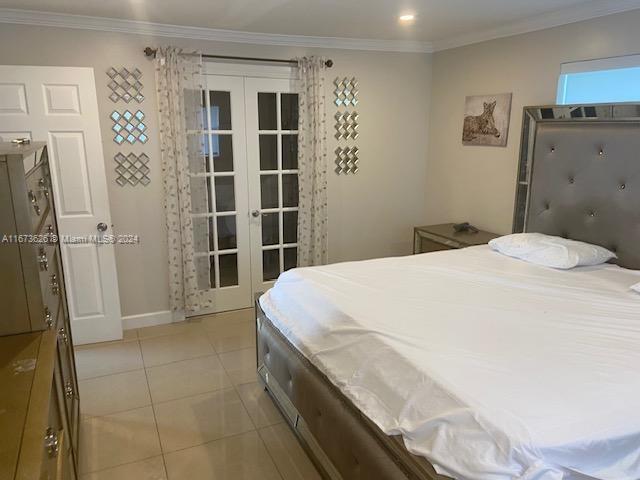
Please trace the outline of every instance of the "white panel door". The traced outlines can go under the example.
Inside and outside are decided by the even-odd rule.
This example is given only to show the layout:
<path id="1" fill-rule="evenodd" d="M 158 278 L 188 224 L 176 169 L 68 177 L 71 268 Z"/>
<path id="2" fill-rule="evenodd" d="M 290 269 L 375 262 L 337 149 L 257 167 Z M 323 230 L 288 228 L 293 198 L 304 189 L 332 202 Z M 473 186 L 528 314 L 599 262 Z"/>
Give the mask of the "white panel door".
<path id="1" fill-rule="evenodd" d="M 5 141 L 18 137 L 27 137 L 37 141 L 47 141 L 54 195 L 57 207 L 57 217 L 71 324 L 75 342 L 80 344 L 122 339 L 122 324 L 113 244 L 106 242 L 73 243 L 64 241 L 63 236 L 104 239 L 111 234 L 111 223 L 93 69 L 68 67 L 0 66 L 0 140 Z M 104 224 L 105 232 L 98 229 L 98 224 Z"/>

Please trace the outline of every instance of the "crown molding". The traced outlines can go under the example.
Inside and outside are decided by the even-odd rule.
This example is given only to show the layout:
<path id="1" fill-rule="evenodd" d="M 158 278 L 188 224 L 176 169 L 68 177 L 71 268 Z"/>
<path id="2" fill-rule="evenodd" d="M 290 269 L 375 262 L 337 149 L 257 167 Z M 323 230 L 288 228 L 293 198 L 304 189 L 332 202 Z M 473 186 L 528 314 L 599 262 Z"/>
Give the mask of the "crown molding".
<path id="1" fill-rule="evenodd" d="M 247 32 L 199 27 L 174 25 L 132 20 L 16 9 L 0 8 L 0 23 L 18 24 L 91 30 L 151 36 L 262 45 L 392 52 L 421 53 L 430 53 L 560 26 L 632 10 L 640 9 L 640 0 L 595 0 L 589 3 L 574 6 L 536 16 L 492 29 L 473 32 L 432 42 L 426 42 L 406 40 L 391 40 L 271 34 Z"/>
<path id="2" fill-rule="evenodd" d="M 533 32 L 614 14 L 633 10 L 640 9 L 640 0 L 596 0 L 589 3 L 574 6 L 536 16 L 492 29 L 473 32 L 433 42 L 433 51 L 440 51 L 516 35 Z"/>
<path id="3" fill-rule="evenodd" d="M 336 37 L 326 37 L 256 33 L 199 27 L 165 24 L 133 20 L 56 13 L 28 10 L 0 8 L 0 23 L 18 24 L 91 30 L 153 36 L 249 44 L 356 50 L 417 53 L 431 53 L 433 49 L 430 43 L 417 41 L 369 39 Z"/>

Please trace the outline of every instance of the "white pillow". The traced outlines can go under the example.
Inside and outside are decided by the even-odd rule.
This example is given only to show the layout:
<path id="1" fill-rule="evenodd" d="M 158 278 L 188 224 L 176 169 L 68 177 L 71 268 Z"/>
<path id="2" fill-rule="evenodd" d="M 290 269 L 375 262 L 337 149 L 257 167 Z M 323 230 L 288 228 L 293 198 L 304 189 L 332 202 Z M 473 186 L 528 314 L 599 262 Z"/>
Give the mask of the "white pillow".
<path id="1" fill-rule="evenodd" d="M 590 266 L 602 264 L 613 258 L 617 258 L 615 254 L 602 247 L 582 242 L 536 233 L 523 233 L 504 236 L 492 240 L 488 243 L 492 249 L 502 254 L 524 260 L 531 263 L 559 269 L 569 269 L 579 266 Z"/>
<path id="2" fill-rule="evenodd" d="M 640 293 L 640 283 L 638 283 L 630 287 L 633 291 Z"/>

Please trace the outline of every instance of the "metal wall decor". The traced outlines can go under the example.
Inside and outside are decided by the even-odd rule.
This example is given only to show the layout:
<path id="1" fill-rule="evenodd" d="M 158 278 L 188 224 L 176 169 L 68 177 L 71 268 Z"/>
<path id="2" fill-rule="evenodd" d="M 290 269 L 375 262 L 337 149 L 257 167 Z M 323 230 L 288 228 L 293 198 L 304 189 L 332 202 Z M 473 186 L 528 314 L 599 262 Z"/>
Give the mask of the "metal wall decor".
<path id="1" fill-rule="evenodd" d="M 335 162 L 336 166 L 335 170 L 336 174 L 353 174 L 357 173 L 359 169 L 358 165 L 359 161 L 358 155 L 359 151 L 358 147 L 338 147 L 335 152 L 336 156 Z"/>
<path id="2" fill-rule="evenodd" d="M 335 116 L 336 122 L 335 127 L 336 131 L 335 138 L 339 140 L 342 139 L 351 139 L 355 140 L 359 136 L 358 129 L 359 125 L 358 120 L 358 112 L 337 112 Z"/>
<path id="3" fill-rule="evenodd" d="M 350 107 L 348 106 L 356 106 L 358 103 L 358 82 L 354 76 L 350 79 L 337 77 L 334 81 L 335 88 L 334 92 L 335 96 L 334 104 L 339 107 L 342 106 Z"/>
<path id="4" fill-rule="evenodd" d="M 145 116 L 141 110 L 137 110 L 135 114 L 127 110 L 122 113 L 117 111 L 113 111 L 110 117 L 114 124 L 112 128 L 115 134 L 114 138 L 114 142 L 120 145 L 125 141 L 131 144 L 138 142 L 145 144 L 148 139 L 146 132 L 147 127 L 143 121 Z"/>
<path id="5" fill-rule="evenodd" d="M 108 97 L 115 103 L 120 100 L 122 100 L 128 103 L 135 99 L 140 104 L 145 98 L 142 92 L 143 86 L 141 82 L 142 72 L 137 68 L 131 71 L 124 67 L 118 69 L 112 67 L 106 72 L 110 80 L 107 86 L 112 92 Z"/>
<path id="6" fill-rule="evenodd" d="M 116 164 L 115 170 L 118 175 L 116 179 L 116 183 L 123 187 L 128 184 L 134 186 L 141 184 L 145 186 L 150 183 L 150 179 L 149 175 L 150 169 L 148 166 L 149 158 L 145 153 L 138 155 L 130 153 L 126 156 L 119 152 L 114 157 Z"/>

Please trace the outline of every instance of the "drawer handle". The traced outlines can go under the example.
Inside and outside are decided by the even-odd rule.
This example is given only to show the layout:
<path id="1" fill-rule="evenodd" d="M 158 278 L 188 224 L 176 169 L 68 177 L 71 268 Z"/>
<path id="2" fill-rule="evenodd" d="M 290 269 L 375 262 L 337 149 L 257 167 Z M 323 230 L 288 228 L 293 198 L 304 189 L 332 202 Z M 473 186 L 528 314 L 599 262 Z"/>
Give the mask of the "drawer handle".
<path id="1" fill-rule="evenodd" d="M 37 198 L 33 190 L 29 190 L 28 195 L 28 197 L 32 205 L 37 216 L 40 216 L 41 212 L 41 210 L 37 202 Z"/>
<path id="2" fill-rule="evenodd" d="M 65 394 L 67 398 L 73 398 L 75 395 L 74 389 L 72 384 L 69 380 L 65 385 Z"/>
<path id="3" fill-rule="evenodd" d="M 48 269 L 48 261 L 45 250 L 41 247 L 39 250 L 38 260 L 39 266 L 41 271 L 47 271 Z"/>
<path id="4" fill-rule="evenodd" d="M 44 445 L 49 457 L 57 457 L 59 449 L 59 442 L 57 433 L 55 432 L 53 428 L 49 427 L 46 432 L 44 440 Z"/>
<path id="5" fill-rule="evenodd" d="M 64 328 L 65 327 L 58 329 L 58 335 L 60 340 L 67 346 L 69 345 L 69 338 Z"/>
<path id="6" fill-rule="evenodd" d="M 45 324 L 46 324 L 48 329 L 51 329 L 53 326 L 53 317 L 48 307 L 45 307 L 45 314 L 44 318 Z"/>
<path id="7" fill-rule="evenodd" d="M 47 183 L 44 177 L 39 179 L 38 184 L 44 196 L 48 199 L 49 197 L 49 190 L 47 186 Z"/>
<path id="8" fill-rule="evenodd" d="M 50 284 L 51 290 L 53 295 L 59 295 L 60 291 L 60 288 L 58 280 L 56 274 L 52 274 L 50 278 Z"/>

